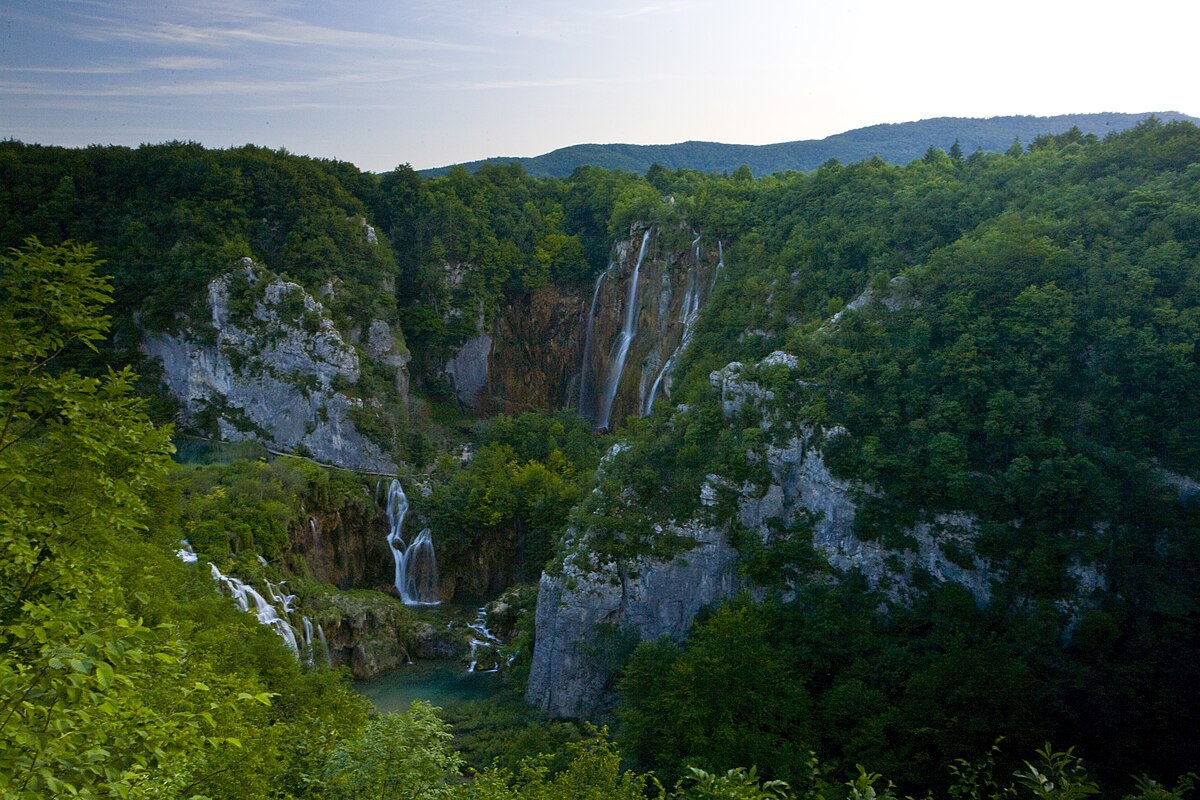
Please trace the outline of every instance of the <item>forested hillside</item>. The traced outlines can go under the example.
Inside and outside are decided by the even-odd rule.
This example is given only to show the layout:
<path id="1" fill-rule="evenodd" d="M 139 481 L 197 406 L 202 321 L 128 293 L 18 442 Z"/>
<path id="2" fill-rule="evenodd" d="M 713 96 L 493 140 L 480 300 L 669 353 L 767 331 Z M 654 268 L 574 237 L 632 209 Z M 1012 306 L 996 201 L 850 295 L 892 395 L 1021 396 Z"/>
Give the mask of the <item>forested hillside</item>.
<path id="1" fill-rule="evenodd" d="M 1162 800 L 1187 796 L 1200 761 L 1196 672 L 1200 640 L 1200 128 L 1152 120 L 1103 139 L 1076 128 L 999 152 L 925 146 L 907 165 L 876 158 L 760 177 L 657 165 L 632 172 L 583 167 L 562 178 L 533 178 L 516 164 L 424 177 L 405 167 L 377 177 L 347 165 L 251 147 L 220 151 L 184 144 L 74 150 L 0 142 L 0 409 L 0 685 L 0 786 L 13 797 L 800 797 L 829 800 L 914 796 L 1072 800 L 1094 793 Z M 491 601 L 497 668 L 529 708 L 495 705 L 454 717 L 420 706 L 378 717 L 346 683 L 442 651 L 472 662 L 436 611 L 402 605 L 395 535 L 425 528 L 438 550 L 440 600 Z M 259 586 L 258 621 L 219 594 Z"/>
<path id="2" fill-rule="evenodd" d="M 1016 141 L 1027 143 L 1039 136 L 1062 133 L 1076 126 L 1083 132 L 1101 137 L 1128 129 L 1151 114 L 1064 114 L 1051 117 L 1015 116 L 981 119 L 959 118 L 939 118 L 903 123 L 881 124 L 835 134 L 820 140 L 807 140 L 765 145 L 742 145 L 695 141 L 666 145 L 602 144 L 573 145 L 534 157 L 495 157 L 462 164 L 472 171 L 485 164 L 519 163 L 531 175 L 542 177 L 567 177 L 581 165 L 643 173 L 655 163 L 670 169 L 693 169 L 705 172 L 733 172 L 745 164 L 755 177 L 793 170 L 809 172 L 833 158 L 846 164 L 877 156 L 890 163 L 905 164 L 918 157 L 930 146 L 951 150 L 956 143 L 962 152 L 1003 152 Z M 1197 121 L 1178 112 L 1158 112 L 1154 115 L 1163 121 Z M 451 167 L 422 170 L 422 174 L 432 177 L 445 174 Z"/>

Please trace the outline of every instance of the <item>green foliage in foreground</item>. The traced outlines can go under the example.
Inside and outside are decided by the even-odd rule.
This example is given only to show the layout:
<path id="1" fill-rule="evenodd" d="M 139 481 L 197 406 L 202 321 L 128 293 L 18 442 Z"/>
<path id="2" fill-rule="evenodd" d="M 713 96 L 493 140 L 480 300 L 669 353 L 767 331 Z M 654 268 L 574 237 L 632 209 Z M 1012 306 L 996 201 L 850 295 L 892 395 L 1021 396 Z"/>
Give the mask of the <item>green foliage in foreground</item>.
<path id="1" fill-rule="evenodd" d="M 91 249 L 73 245 L 49 247 L 32 240 L 0 262 L 0 629 L 0 790 L 5 798 L 86 797 L 291 797 L 304 792 L 305 775 L 318 774 L 336 743 L 363 730 L 367 703 L 347 690 L 334 672 L 304 671 L 276 637 L 215 592 L 209 575 L 174 558 L 180 532 L 174 521 L 176 505 L 164 479 L 170 467 L 170 429 L 151 425 L 131 391 L 132 373 L 115 371 L 100 379 L 56 368 L 73 348 L 95 346 L 109 325 L 99 308 L 108 300 L 108 281 L 95 275 Z"/>
<path id="2" fill-rule="evenodd" d="M 877 611 L 881 598 L 852 576 L 840 586 L 817 585 L 759 604 L 739 597 L 699 618 L 686 642 L 649 641 L 635 649 L 619 681 L 618 738 L 632 765 L 671 781 L 683 775 L 689 765 L 719 771 L 754 763 L 765 777 L 804 786 L 809 775 L 802 754 L 815 750 L 835 774 L 846 774 L 861 762 L 887 774 L 906 792 L 946 790 L 944 765 L 985 750 L 995 736 L 1005 736 L 1014 752 L 1029 752 L 1045 741 L 1074 741 L 1096 760 L 1095 774 L 1111 785 L 1140 769 L 1160 776 L 1195 767 L 1200 757 L 1191 729 L 1198 697 L 1187 677 L 1199 651 L 1186 623 L 1149 615 L 1139 620 L 1134 635 L 1119 637 L 1120 615 L 1114 610 L 1085 613 L 1065 647 L 1057 614 L 1049 606 L 1019 614 L 994 608 L 980 611 L 965 590 L 955 586 L 933 588 L 910 608 L 892 607 L 885 615 Z"/>
<path id="3" fill-rule="evenodd" d="M 450 734 L 448 726 L 440 720 L 434 708 L 426 703 L 414 702 L 406 713 L 373 718 L 360 736 L 342 743 L 332 752 L 326 766 L 324 797 L 330 800 L 386 800 L 397 797 L 425 800 L 452 797 L 447 780 L 457 773 L 462 758 L 449 748 Z"/>
<path id="4" fill-rule="evenodd" d="M 364 735 L 341 746 L 332 755 L 324 782 L 313 795 L 328 800 L 399 797 L 428 799 L 487 800 L 899 800 L 892 782 L 857 765 L 855 777 L 839 785 L 815 756 L 806 752 L 797 765 L 804 774 L 804 789 L 780 780 L 763 780 L 753 766 L 711 772 L 693 766 L 669 789 L 652 774 L 622 768 L 620 753 L 604 729 L 592 729 L 585 738 L 567 743 L 560 752 L 527 758 L 514 768 L 498 766 L 472 771 L 468 779 L 456 772 L 462 758 L 453 750 L 447 729 L 430 706 L 416 701 L 407 712 L 373 720 Z M 997 763 L 1001 748 L 994 744 L 984 757 L 971 761 L 960 759 L 948 766 L 950 778 L 945 794 L 923 793 L 928 798 L 944 796 L 952 800 L 1077 800 L 1100 793 L 1100 788 L 1073 750 L 1061 752 L 1046 744 L 1028 760 L 1019 762 L 1007 781 Z M 1141 776 L 1123 800 L 1183 800 L 1192 794 L 1196 777 L 1188 773 L 1171 787 Z"/>

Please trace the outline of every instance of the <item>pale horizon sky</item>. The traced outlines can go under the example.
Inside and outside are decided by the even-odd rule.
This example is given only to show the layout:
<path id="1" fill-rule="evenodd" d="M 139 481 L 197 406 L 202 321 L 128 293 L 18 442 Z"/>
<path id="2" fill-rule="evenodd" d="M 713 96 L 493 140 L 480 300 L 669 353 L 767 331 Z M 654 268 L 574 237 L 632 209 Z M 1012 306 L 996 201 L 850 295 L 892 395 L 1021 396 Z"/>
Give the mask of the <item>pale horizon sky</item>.
<path id="1" fill-rule="evenodd" d="M 495 156 L 531 156 L 582 142 L 654 144 L 696 140 L 757 144 L 813 139 L 868 125 L 945 116 L 1170 111 L 1200 115 L 1193 42 L 1200 6 L 1175 0 L 1145 0 L 1137 4 L 1067 0 L 982 4 L 945 0 L 777 1 L 654 0 L 466 2 L 461 0 L 329 0 L 319 3 L 284 0 L 0 0 L 0 137 L 34 143 L 76 146 L 192 140 L 213 148 L 254 144 L 354 163 L 364 170 L 384 171 L 406 162 L 419 169 Z"/>

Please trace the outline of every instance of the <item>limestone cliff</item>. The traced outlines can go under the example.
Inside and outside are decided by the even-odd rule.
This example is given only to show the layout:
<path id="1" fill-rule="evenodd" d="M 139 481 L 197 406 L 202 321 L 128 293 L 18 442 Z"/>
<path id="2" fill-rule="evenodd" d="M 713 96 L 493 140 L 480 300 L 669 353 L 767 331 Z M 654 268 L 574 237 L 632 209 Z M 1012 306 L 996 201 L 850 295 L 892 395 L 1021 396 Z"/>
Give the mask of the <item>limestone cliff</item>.
<path id="1" fill-rule="evenodd" d="M 587 572 L 569 560 L 558 575 L 543 574 L 540 582 L 536 615 L 536 645 L 526 693 L 526 700 L 554 717 L 587 717 L 602 707 L 611 691 L 611 671 L 607 668 L 603 642 L 597 640 L 599 626 L 609 626 L 610 632 L 645 640 L 665 635 L 680 640 L 701 607 L 732 595 L 736 584 L 733 566 L 736 554 L 721 530 L 686 524 L 673 531 L 694 541 L 694 548 L 665 563 L 642 559 L 631 565 L 612 565 L 603 572 Z"/>
<path id="2" fill-rule="evenodd" d="M 228 441 L 257 439 L 278 450 L 307 454 L 320 461 L 354 469 L 391 473 L 396 470 L 389 454 L 359 431 L 353 417 L 378 412 L 380 400 L 347 391 L 360 381 L 360 354 L 334 326 L 322 304 L 298 285 L 284 280 L 245 258 L 240 266 L 208 284 L 206 320 L 185 326 L 178 334 L 149 334 L 143 344 L 145 353 L 162 360 L 164 381 L 181 406 L 185 424 L 200 426 L 213 424 L 219 437 Z M 407 354 L 384 321 L 374 321 L 369 328 L 365 351 L 395 371 L 397 388 L 405 388 Z"/>
<path id="3" fill-rule="evenodd" d="M 535 409 L 558 409 L 570 404 L 573 386 L 577 380 L 584 341 L 583 332 L 587 300 L 578 288 L 549 285 L 534 292 L 510 299 L 503 307 L 495 326 L 495 348 L 492 375 L 495 410 L 512 415 Z"/>
<path id="4" fill-rule="evenodd" d="M 477 335 L 464 342 L 440 369 L 461 406 L 478 412 L 518 414 L 524 411 L 572 408 L 604 428 L 628 416 L 645 414 L 655 399 L 670 398 L 672 371 L 711 292 L 723 258 L 720 242 L 706 240 L 686 226 L 666 231 L 636 225 L 631 229 L 629 238 L 615 242 L 607 269 L 589 287 L 552 285 L 507 298 L 490 324 L 480 318 Z M 460 283 L 468 265 L 446 265 L 447 274 Z"/>
<path id="5" fill-rule="evenodd" d="M 537 635 L 526 700 L 557 717 L 586 717 L 602 710 L 608 701 L 610 676 L 597 635 L 598 625 L 643 640 L 664 636 L 681 639 L 700 607 L 729 597 L 741 587 L 735 568 L 736 552 L 728 541 L 732 522 L 766 541 L 774 530 L 810 531 L 813 550 L 824 558 L 834 575 L 855 569 L 897 603 L 910 599 L 918 572 L 964 586 L 982 606 L 990 600 L 992 583 L 1003 574 L 970 548 L 978 532 L 975 520 L 964 514 L 939 514 L 906 531 L 911 546 L 901 550 L 863 539 L 855 532 L 856 495 L 873 489 L 838 479 L 826 468 L 821 444 L 846 432 L 794 425 L 780 413 L 774 392 L 756 380 L 758 369 L 794 368 L 793 357 L 777 352 L 752 368 L 736 362 L 711 374 L 711 382 L 727 420 L 751 407 L 770 436 L 752 456 L 765 461 L 769 477 L 765 485 L 740 485 L 713 473 L 697 488 L 697 515 L 693 520 L 665 527 L 694 543 L 691 549 L 665 562 L 642 557 L 630 564 L 612 564 L 592 573 L 576 565 L 577 555 L 569 555 L 558 570 L 541 578 L 537 609 Z M 721 488 L 732 488 L 738 497 L 733 517 L 714 525 L 703 523 L 701 509 L 715 507 Z M 587 550 L 587 532 L 582 533 L 575 553 Z"/>

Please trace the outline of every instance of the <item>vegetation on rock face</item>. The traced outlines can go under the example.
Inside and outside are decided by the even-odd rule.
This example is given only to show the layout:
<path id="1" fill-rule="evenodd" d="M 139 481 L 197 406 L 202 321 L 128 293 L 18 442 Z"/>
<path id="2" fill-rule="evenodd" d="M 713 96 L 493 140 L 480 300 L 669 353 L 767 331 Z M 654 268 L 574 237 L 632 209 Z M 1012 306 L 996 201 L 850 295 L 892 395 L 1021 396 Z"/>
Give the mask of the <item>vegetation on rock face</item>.
<path id="1" fill-rule="evenodd" d="M 536 580 L 560 541 L 572 508 L 580 501 L 597 462 L 600 445 L 587 422 L 571 412 L 549 415 L 530 412 L 514 418 L 499 415 L 478 430 L 479 446 L 466 464 L 457 464 L 447 459 L 435 468 L 435 475 L 443 478 L 420 505 L 429 518 L 439 550 L 450 564 L 465 559 L 467 553 L 477 552 L 483 538 L 500 537 L 512 549 L 498 560 L 509 563 L 510 580 Z"/>
<path id="2" fill-rule="evenodd" d="M 199 554 L 210 560 L 220 560 L 232 553 L 245 552 L 278 559 L 290 544 L 289 527 L 307 524 L 306 505 L 314 509 L 344 509 L 352 506 L 364 512 L 373 506 L 370 496 L 364 493 L 364 482 L 353 473 L 325 469 L 302 459 L 279 459 L 272 461 L 235 461 L 229 464 L 187 465 L 172 471 L 168 480 L 182 495 L 183 511 L 180 522 L 185 536 Z"/>
<path id="3" fill-rule="evenodd" d="M 1103 142 L 1076 130 L 1000 154 L 930 151 L 904 168 L 875 160 L 759 179 L 657 168 L 643 176 L 584 168 L 563 179 L 535 180 L 513 166 L 424 180 L 405 167 L 383 176 L 252 147 L 210 152 L 189 144 L 73 151 L 0 142 L 0 244 L 17 245 L 29 234 L 95 240 L 96 248 L 28 241 L 0 264 L 0 788 L 13 796 L 350 797 L 403 789 L 412 797 L 720 797 L 891 798 L 894 788 L 870 772 L 839 786 L 861 763 L 884 772 L 907 794 L 1076 800 L 1097 789 L 1074 754 L 1037 749 L 1047 741 L 1075 743 L 1110 791 L 1148 800 L 1180 798 L 1191 784 L 1119 783 L 1140 770 L 1165 779 L 1200 764 L 1196 741 L 1200 520 L 1194 484 L 1200 437 L 1194 411 L 1200 395 L 1200 129 L 1151 121 Z M 166 330 L 235 259 L 248 255 L 318 294 L 345 332 L 385 319 L 412 347 L 417 388 L 437 396 L 444 358 L 498 315 L 505 298 L 552 283 L 584 288 L 605 266 L 612 238 L 636 223 L 697 230 L 724 243 L 726 264 L 676 371 L 670 409 L 621 425 L 617 447 L 572 414 L 532 413 L 477 425 L 440 425 L 437 409 L 403 434 L 397 450 L 429 483 L 428 497 L 413 493 L 413 514 L 428 520 L 448 569 L 500 541 L 506 581 L 533 580 L 551 556 L 582 545 L 597 562 L 677 554 L 671 523 L 732 524 L 739 498 L 766 489 L 768 450 L 802 427 L 844 428 L 821 446 L 834 475 L 860 488 L 856 532 L 864 541 L 903 546 L 910 525 L 946 511 L 968 513 L 980 531 L 973 547 L 1005 576 L 984 609 L 962 589 L 918 576 L 912 605 L 888 604 L 858 577 L 816 568 L 805 520 L 765 542 L 732 525 L 753 593 L 707 611 L 684 642 L 650 641 L 623 656 L 615 734 L 636 772 L 622 772 L 616 746 L 593 735 L 546 759 L 484 767 L 466 783 L 444 725 L 429 707 L 377 721 L 334 673 L 301 665 L 274 636 L 213 592 L 211 579 L 172 555 L 183 536 L 206 558 L 254 573 L 290 550 L 289 534 L 317 509 L 376 508 L 361 479 L 295 460 L 172 467 L 169 429 L 154 426 L 127 370 L 102 369 L 134 359 L 140 329 Z M 734 360 L 752 365 L 779 348 L 796 360 L 746 370 L 764 391 L 757 404 L 724 408 L 709 375 Z M 324 587 L 309 586 L 314 614 L 346 615 Z M 1086 572 L 1107 586 L 1086 604 L 1069 602 Z M 473 456 L 456 460 L 436 446 L 470 436 Z M 528 750 L 579 737 L 563 729 L 549 739 L 523 733 Z M 512 620 L 527 643 L 529 610 Z M 1000 734 L 1009 744 L 976 763 Z"/>
<path id="4" fill-rule="evenodd" d="M 32 239 L 0 264 L 0 397 L 5 413 L 0 439 L 0 538 L 4 554 L 0 588 L 0 735 L 0 789 L 15 798 L 73 795 L 107 797 L 265 796 L 269 787 L 298 789 L 299 776 L 323 762 L 330 742 L 365 721 L 364 701 L 349 694 L 332 673 L 305 672 L 278 639 L 214 593 L 211 579 L 174 558 L 179 532 L 165 479 L 170 463 L 169 429 L 152 426 L 131 391 L 133 376 L 128 370 L 96 379 L 59 366 L 75 348 L 95 346 L 109 326 L 100 306 L 108 300 L 109 283 L 95 275 L 93 251 L 77 246 L 48 247 Z"/>

